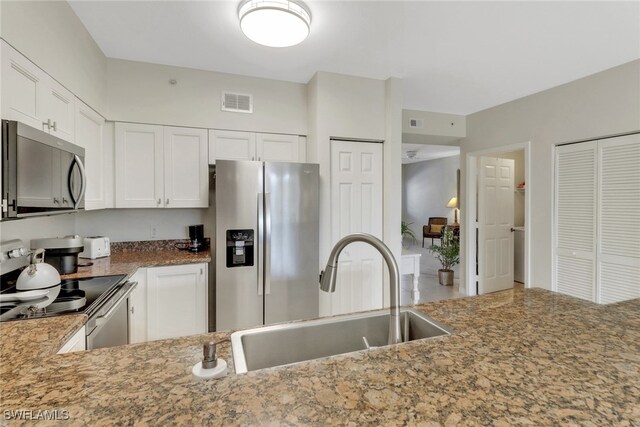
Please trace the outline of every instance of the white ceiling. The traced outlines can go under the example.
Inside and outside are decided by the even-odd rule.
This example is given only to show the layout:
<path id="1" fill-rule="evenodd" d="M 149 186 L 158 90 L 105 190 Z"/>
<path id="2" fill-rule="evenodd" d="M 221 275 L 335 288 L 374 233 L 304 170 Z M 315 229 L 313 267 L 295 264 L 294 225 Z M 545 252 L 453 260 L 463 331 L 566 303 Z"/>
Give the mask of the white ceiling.
<path id="1" fill-rule="evenodd" d="M 330 1 L 306 0 L 313 17 L 310 37 L 298 46 L 280 49 L 262 47 L 246 39 L 240 31 L 236 12 L 239 1 L 70 1 L 72 7 L 105 54 L 110 57 L 305 83 L 319 70 L 382 79 L 392 76 L 404 78 L 404 109 L 468 114 L 564 83 L 640 58 L 640 2 L 548 2 L 366 1 Z"/>
<path id="2" fill-rule="evenodd" d="M 458 155 L 460 154 L 460 147 L 456 146 L 438 145 L 412 144 L 402 143 L 402 164 L 408 164 Z"/>

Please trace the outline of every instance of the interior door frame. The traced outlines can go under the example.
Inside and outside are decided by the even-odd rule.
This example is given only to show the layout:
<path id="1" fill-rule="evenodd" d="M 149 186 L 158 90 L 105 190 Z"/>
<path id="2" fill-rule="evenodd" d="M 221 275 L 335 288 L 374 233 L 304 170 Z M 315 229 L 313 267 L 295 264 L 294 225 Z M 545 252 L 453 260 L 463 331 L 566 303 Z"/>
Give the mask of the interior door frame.
<path id="1" fill-rule="evenodd" d="M 525 237 L 524 250 L 525 254 L 524 283 L 525 288 L 529 288 L 531 283 L 530 277 L 531 231 L 530 223 L 531 217 L 531 181 L 530 177 L 531 171 L 531 141 L 473 151 L 465 154 L 466 162 L 466 184 L 463 209 L 465 250 L 462 254 L 465 258 L 465 284 L 464 295 L 473 296 L 478 294 L 476 285 L 478 278 L 476 271 L 476 264 L 477 226 L 476 217 L 477 205 L 476 192 L 478 181 L 478 158 L 485 156 L 494 156 L 500 153 L 524 150 L 525 178 L 526 185 L 525 196 Z"/>

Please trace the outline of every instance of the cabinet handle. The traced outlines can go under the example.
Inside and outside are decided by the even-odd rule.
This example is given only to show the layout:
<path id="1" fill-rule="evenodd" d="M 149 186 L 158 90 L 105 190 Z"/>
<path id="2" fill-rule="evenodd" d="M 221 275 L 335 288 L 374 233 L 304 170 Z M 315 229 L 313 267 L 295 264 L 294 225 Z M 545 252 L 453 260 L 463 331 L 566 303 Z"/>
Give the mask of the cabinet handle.
<path id="1" fill-rule="evenodd" d="M 60 200 L 59 202 L 58 198 L 54 197 L 53 199 L 53 203 L 58 204 L 60 204 Z"/>
<path id="2" fill-rule="evenodd" d="M 49 130 L 50 130 L 53 125 L 51 119 L 48 119 L 47 122 L 43 122 L 43 125 L 46 125 Z"/>
<path id="3" fill-rule="evenodd" d="M 161 198 L 158 198 L 157 203 L 158 207 L 161 203 Z"/>
<path id="4" fill-rule="evenodd" d="M 62 203 L 67 204 L 69 203 L 67 199 L 64 197 L 62 199 Z"/>
<path id="5" fill-rule="evenodd" d="M 168 207 L 170 200 L 168 197 L 166 200 L 166 204 Z"/>
<path id="6" fill-rule="evenodd" d="M 130 313 L 133 314 L 134 314 L 134 306 L 131 306 L 130 309 Z"/>
<path id="7" fill-rule="evenodd" d="M 57 123 L 58 122 L 54 121 L 52 126 L 55 133 L 56 131 L 57 133 Z"/>

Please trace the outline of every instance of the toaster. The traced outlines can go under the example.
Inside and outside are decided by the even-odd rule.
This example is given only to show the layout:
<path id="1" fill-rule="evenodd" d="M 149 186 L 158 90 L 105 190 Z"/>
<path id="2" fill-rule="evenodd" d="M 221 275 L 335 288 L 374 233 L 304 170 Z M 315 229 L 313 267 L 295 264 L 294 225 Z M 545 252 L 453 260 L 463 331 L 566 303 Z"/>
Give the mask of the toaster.
<path id="1" fill-rule="evenodd" d="M 79 255 L 79 257 L 84 258 L 94 259 L 98 258 L 107 257 L 111 255 L 110 248 L 110 240 L 108 237 L 100 236 L 95 236 L 91 237 L 84 237 L 84 250 Z"/>

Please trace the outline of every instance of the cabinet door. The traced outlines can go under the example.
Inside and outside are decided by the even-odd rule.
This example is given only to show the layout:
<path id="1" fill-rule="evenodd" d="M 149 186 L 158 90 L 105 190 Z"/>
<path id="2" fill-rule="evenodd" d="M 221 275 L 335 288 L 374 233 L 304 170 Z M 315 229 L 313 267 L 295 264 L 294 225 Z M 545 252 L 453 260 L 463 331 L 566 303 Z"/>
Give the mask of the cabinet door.
<path id="1" fill-rule="evenodd" d="M 136 288 L 132 291 L 128 299 L 129 341 L 131 343 L 147 342 L 147 285 L 147 269 L 138 269 L 136 273 L 129 280 L 137 283 Z"/>
<path id="2" fill-rule="evenodd" d="M 596 232 L 597 166 L 596 141 L 558 147 L 556 151 L 555 172 L 556 185 L 555 194 L 555 285 L 558 292 L 595 302 Z"/>
<path id="3" fill-rule="evenodd" d="M 199 129 L 175 127 L 164 127 L 164 181 L 165 207 L 172 208 L 191 208 L 208 207 L 209 184 L 208 179 L 208 138 L 206 129 Z"/>
<path id="4" fill-rule="evenodd" d="M 164 191 L 163 130 L 161 126 L 125 123 L 116 123 L 115 130 L 115 178 L 116 186 L 115 190 L 116 208 L 151 208 L 164 207 Z"/>
<path id="5" fill-rule="evenodd" d="M 248 132 L 228 131 L 213 130 L 212 133 L 213 138 L 211 144 L 215 148 L 212 150 L 215 154 L 215 159 L 226 160 L 256 160 L 256 137 L 255 133 Z"/>
<path id="6" fill-rule="evenodd" d="M 41 99 L 43 91 L 43 84 L 44 72 L 14 49 L 2 41 L 0 53 L 2 60 L 2 118 L 19 121 L 37 129 L 43 129 L 43 121 L 41 117 Z"/>
<path id="7" fill-rule="evenodd" d="M 74 127 L 75 115 L 75 96 L 52 78 L 47 76 L 42 87 L 41 108 L 43 122 L 49 123 L 49 125 L 44 125 L 44 129 L 53 135 L 70 142 L 74 142 L 75 126 Z"/>
<path id="8" fill-rule="evenodd" d="M 636 134 L 598 141 L 598 224 L 597 228 L 598 242 L 597 266 L 598 282 L 598 298 L 597 302 L 607 304 L 636 298 L 640 298 L 640 134 Z"/>
<path id="9" fill-rule="evenodd" d="M 292 162 L 301 162 L 300 158 L 299 139 L 298 135 L 272 134 L 266 134 L 258 133 L 256 137 L 257 153 L 257 159 L 261 161 Z"/>
<path id="10" fill-rule="evenodd" d="M 206 264 L 190 264 L 182 265 L 152 268 L 147 268 L 147 340 L 153 340 L 179 337 L 203 333 L 207 331 L 207 295 Z"/>
<path id="11" fill-rule="evenodd" d="M 85 168 L 87 175 L 87 186 L 85 194 L 85 209 L 88 210 L 105 208 L 105 178 L 104 153 L 103 135 L 105 122 L 104 118 L 79 100 L 76 100 L 75 125 L 75 143 L 85 149 Z"/>

